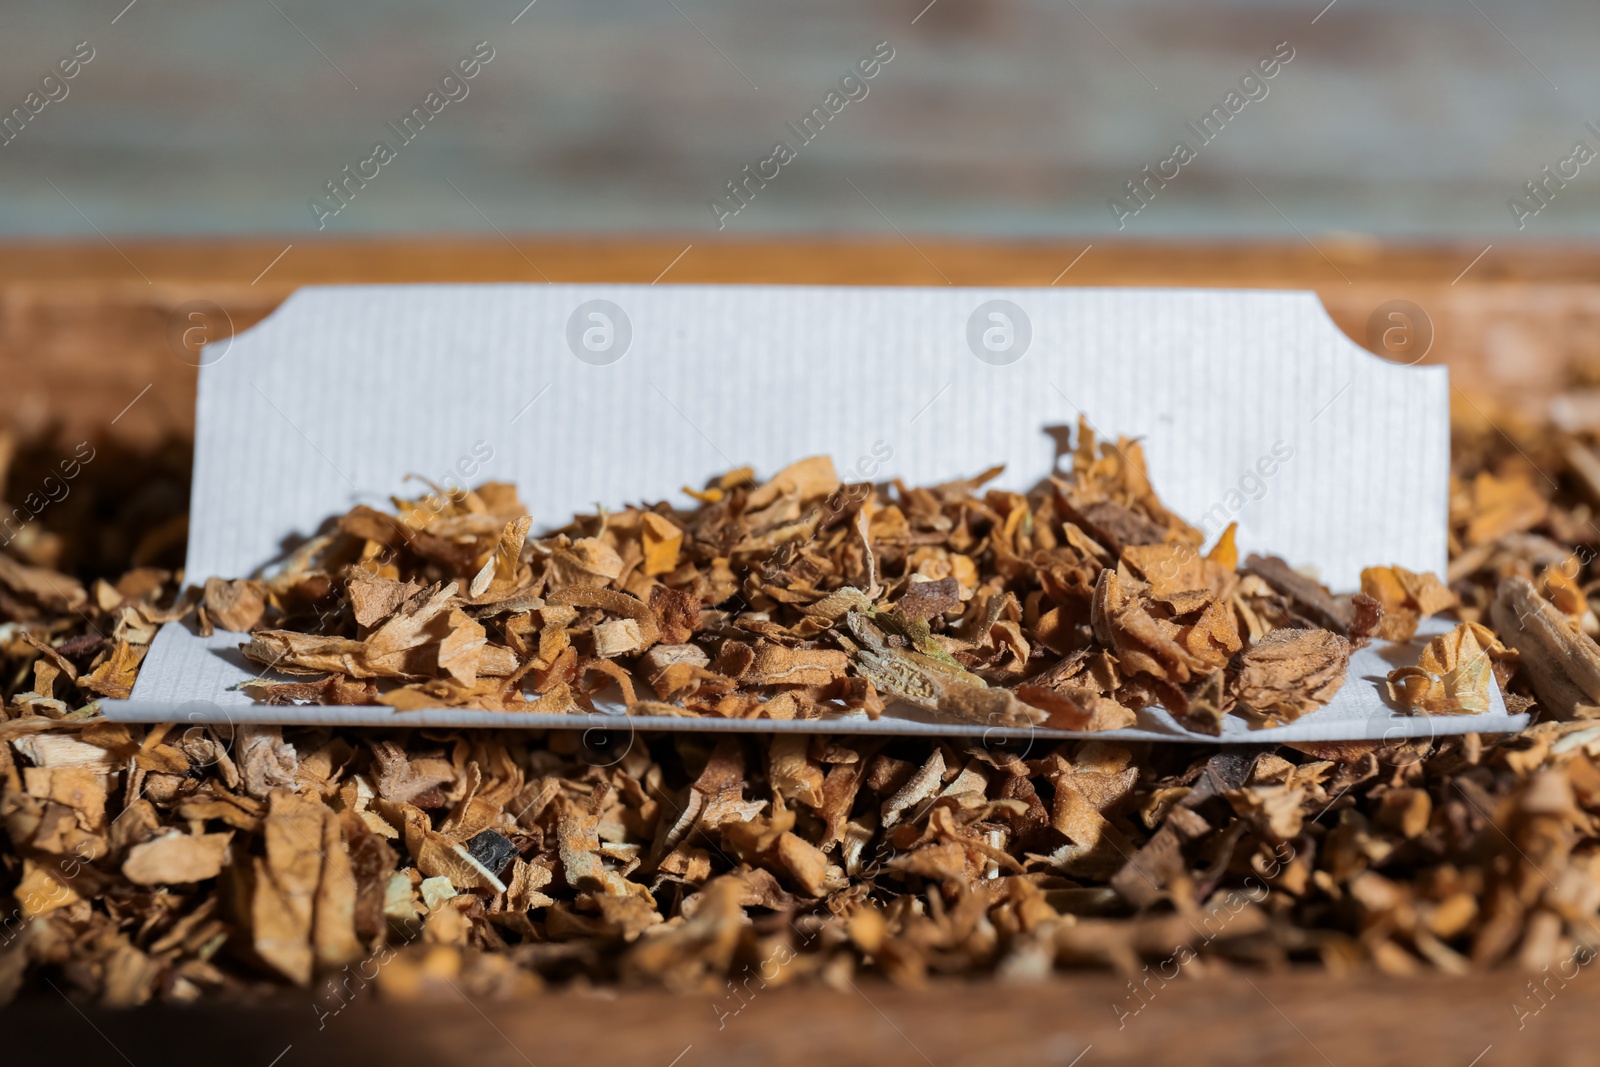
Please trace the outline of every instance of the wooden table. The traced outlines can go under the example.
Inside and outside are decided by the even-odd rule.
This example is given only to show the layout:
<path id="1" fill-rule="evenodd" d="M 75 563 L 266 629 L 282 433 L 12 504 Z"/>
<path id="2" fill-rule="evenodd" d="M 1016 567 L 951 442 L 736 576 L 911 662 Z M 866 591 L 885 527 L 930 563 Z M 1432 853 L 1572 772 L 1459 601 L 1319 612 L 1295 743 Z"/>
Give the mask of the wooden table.
<path id="1" fill-rule="evenodd" d="M 1359 243 L 1279 246 L 1188 246 L 960 243 L 941 241 L 735 243 L 653 237 L 647 240 L 453 240 L 352 243 L 260 242 L 0 246 L 0 419 L 38 430 L 56 420 L 71 434 L 106 432 L 144 441 L 191 431 L 195 372 L 168 341 L 175 310 L 200 299 L 221 306 L 239 330 L 255 323 L 300 284 L 403 281 L 551 281 L 1015 285 L 1209 285 L 1315 289 L 1344 330 L 1362 340 L 1375 310 L 1393 300 L 1409 300 L 1431 320 L 1435 340 L 1426 362 L 1448 360 L 1463 385 L 1537 399 L 1600 367 L 1600 251 L 1580 249 L 1439 247 L 1387 249 Z M 1065 977 L 1038 986 L 948 985 L 917 993 L 864 982 L 858 991 L 772 990 L 719 1028 L 710 999 L 645 992 L 555 995 L 526 1005 L 472 1003 L 455 996 L 418 1008 L 359 1002 L 320 1029 L 309 999 L 299 994 L 260 1008 L 155 1009 L 132 1013 L 83 1012 L 50 994 L 3 1014 L 3 1063 L 150 1064 L 213 1056 L 264 1067 L 324 1060 L 343 1063 L 610 1064 L 676 1067 L 758 1062 L 836 1067 L 870 1065 L 1268 1063 L 1589 1063 L 1600 1029 L 1587 974 L 1574 979 L 1536 1016 L 1519 1016 L 1513 1004 L 1532 1006 L 1522 974 L 1414 980 L 1215 973 L 1162 988 L 1135 1017 L 1126 981 L 1106 974 Z"/>
<path id="2" fill-rule="evenodd" d="M 1424 362 L 1449 361 L 1458 384 L 1503 396 L 1544 397 L 1563 386 L 1573 371 L 1600 379 L 1600 251 L 1588 247 L 1494 246 L 1381 247 L 1369 242 L 1319 240 L 1318 245 L 1197 245 L 957 242 L 918 237 L 910 240 L 741 242 L 693 237 L 640 239 L 458 239 L 316 242 L 306 240 L 0 245 L 0 373 L 11 387 L 0 391 L 0 420 L 38 432 L 53 417 L 73 436 L 107 431 L 140 441 L 191 428 L 196 369 L 180 357 L 183 332 L 197 326 L 209 336 L 253 325 L 301 285 L 373 282 L 515 281 L 900 285 L 1138 285 L 1315 289 L 1340 327 L 1364 345 L 1396 323 L 1433 338 Z M 190 318 L 194 301 L 207 301 L 226 314 Z"/>
<path id="3" fill-rule="evenodd" d="M 522 1003 L 473 1002 L 446 987 L 439 1001 L 398 1007 L 356 997 L 339 1015 L 319 1020 L 307 995 L 253 1008 L 149 1008 L 130 1012 L 78 1011 L 55 996 L 0 1014 L 6 1064 L 144 1066 L 214 1061 L 262 1067 L 296 1067 L 309 1063 L 498 1067 L 731 1067 L 766 1063 L 775 1067 L 1087 1067 L 1220 1064 L 1317 1065 L 1443 1064 L 1452 1067 L 1501 1067 L 1508 1064 L 1589 1065 L 1600 1033 L 1590 976 L 1581 973 L 1562 990 L 1552 986 L 1540 1013 L 1520 1017 L 1513 1004 L 1537 1006 L 1519 975 L 1414 979 L 1332 978 L 1308 975 L 1214 975 L 1150 988 L 1141 1010 L 1125 982 L 1108 976 L 1068 977 L 1037 985 L 947 985 L 924 991 L 895 990 L 863 979 L 855 990 L 758 990 L 743 1010 L 718 1021 L 710 996 L 674 996 L 663 993 L 559 994 Z"/>

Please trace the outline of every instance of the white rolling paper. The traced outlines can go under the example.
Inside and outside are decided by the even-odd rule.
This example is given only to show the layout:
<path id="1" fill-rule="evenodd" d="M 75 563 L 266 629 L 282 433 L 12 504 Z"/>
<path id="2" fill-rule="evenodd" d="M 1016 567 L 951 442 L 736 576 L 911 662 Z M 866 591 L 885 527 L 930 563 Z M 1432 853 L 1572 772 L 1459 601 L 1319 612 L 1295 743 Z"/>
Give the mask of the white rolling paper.
<path id="1" fill-rule="evenodd" d="M 515 481 L 538 530 L 566 524 L 575 512 L 654 499 L 691 504 L 675 490 L 744 464 L 762 477 L 803 456 L 829 453 L 845 480 L 945 481 L 1005 462 L 999 486 L 1024 490 L 1054 469 L 1060 433 L 1085 413 L 1102 435 L 1140 437 L 1162 500 L 1213 536 L 1237 521 L 1239 547 L 1311 565 L 1333 589 L 1353 589 L 1367 564 L 1444 573 L 1449 461 L 1447 371 L 1387 364 L 1345 338 L 1310 293 L 1236 291 L 542 285 L 319 287 L 299 291 L 268 319 L 207 356 L 200 381 L 187 581 L 251 575 L 336 513 L 419 491 L 405 476 Z M 111 719 L 252 722 L 888 732 L 999 735 L 1005 730 L 922 721 L 905 708 L 882 720 L 746 721 L 254 705 L 232 687 L 257 673 L 236 654 L 241 634 L 202 639 L 183 624 L 167 624 L 151 648 L 130 701 L 104 704 Z M 1420 646 L 1360 650 L 1335 701 L 1291 725 L 1256 731 L 1230 720 L 1223 742 L 1358 739 L 1519 729 L 1527 717 L 1508 715 L 1497 691 L 1488 715 L 1431 718 L 1400 715 L 1382 697 L 1382 675 L 1419 652 Z M 1152 709 L 1135 729 L 1100 736 L 1207 740 Z"/>

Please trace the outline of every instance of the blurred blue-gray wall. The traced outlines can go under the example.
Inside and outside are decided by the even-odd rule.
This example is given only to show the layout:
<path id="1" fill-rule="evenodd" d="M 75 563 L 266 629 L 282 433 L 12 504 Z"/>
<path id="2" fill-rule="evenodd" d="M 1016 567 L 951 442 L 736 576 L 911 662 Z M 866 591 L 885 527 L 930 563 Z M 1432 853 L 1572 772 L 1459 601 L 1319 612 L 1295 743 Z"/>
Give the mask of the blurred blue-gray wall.
<path id="1" fill-rule="evenodd" d="M 1591 0 L 1515 3 L 1504 0 L 1266 0 L 1198 5 L 1171 0 L 899 0 L 867 3 L 688 0 L 322 3 L 310 0 L 7 2 L 0 13 L 0 236 L 229 234 L 483 231 L 888 232 L 1040 236 L 1320 235 L 1335 232 L 1570 239 L 1600 232 L 1600 166 L 1577 147 L 1600 153 L 1600 7 Z M 456 68 L 486 41 L 470 80 Z"/>

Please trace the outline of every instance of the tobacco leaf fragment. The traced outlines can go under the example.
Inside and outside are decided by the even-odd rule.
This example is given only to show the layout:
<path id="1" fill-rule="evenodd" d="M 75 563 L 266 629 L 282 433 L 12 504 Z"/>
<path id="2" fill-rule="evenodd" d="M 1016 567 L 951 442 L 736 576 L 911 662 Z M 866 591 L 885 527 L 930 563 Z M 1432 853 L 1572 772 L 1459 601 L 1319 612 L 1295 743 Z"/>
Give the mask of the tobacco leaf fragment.
<path id="1" fill-rule="evenodd" d="M 145 885 L 193 883 L 216 877 L 222 871 L 231 834 L 207 834 L 193 835 L 175 832 L 162 835 L 134 846 L 123 863 L 122 872 L 130 882 Z"/>
<path id="2" fill-rule="evenodd" d="M 1344 683 L 1351 650 L 1350 643 L 1338 634 L 1326 630 L 1282 629 L 1273 631 L 1240 657 L 1240 667 L 1233 685 L 1233 694 L 1240 706 L 1268 723 L 1290 722 L 1330 701 Z"/>
<path id="3" fill-rule="evenodd" d="M 1511 655 L 1488 628 L 1475 623 L 1463 623 L 1449 632 L 1432 639 L 1415 666 L 1396 668 L 1387 678 L 1392 699 L 1406 708 L 1426 714 L 1484 714 L 1491 710 L 1490 689 L 1493 684 L 1492 656 L 1505 658 Z"/>
<path id="4" fill-rule="evenodd" d="M 1512 576 L 1501 584 L 1490 612 L 1497 632 L 1507 645 L 1517 651 L 1521 670 L 1527 675 L 1541 705 L 1556 719 L 1585 719 L 1600 716 L 1600 648 L 1590 636 L 1574 631 L 1563 614 L 1542 597 L 1528 579 Z"/>
<path id="5" fill-rule="evenodd" d="M 247 632 L 259 622 L 266 608 L 265 591 L 262 581 L 248 579 L 231 581 L 213 577 L 208 579 L 205 586 L 203 603 L 212 622 L 226 631 Z"/>
<path id="6" fill-rule="evenodd" d="M 1319 583 L 1296 571 L 1283 560 L 1275 557 L 1252 554 L 1246 560 L 1244 567 L 1246 572 L 1261 578 L 1274 589 L 1290 599 L 1296 608 L 1311 622 L 1328 628 L 1341 635 L 1348 636 L 1354 615 L 1350 607 L 1338 601 Z"/>

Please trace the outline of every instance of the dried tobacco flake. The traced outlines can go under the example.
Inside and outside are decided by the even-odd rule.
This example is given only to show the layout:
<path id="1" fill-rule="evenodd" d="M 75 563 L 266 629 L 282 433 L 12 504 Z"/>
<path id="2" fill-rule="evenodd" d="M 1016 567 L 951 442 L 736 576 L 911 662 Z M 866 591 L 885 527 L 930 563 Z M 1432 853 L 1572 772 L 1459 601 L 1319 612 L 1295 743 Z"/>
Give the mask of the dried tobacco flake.
<path id="1" fill-rule="evenodd" d="M 1269 724 L 1290 722 L 1328 702 L 1343 684 L 1351 650 L 1348 641 L 1332 631 L 1303 629 L 1282 629 L 1271 632 L 1241 657 L 1241 665 L 1233 685 L 1234 694 L 1240 705 Z"/>
<path id="2" fill-rule="evenodd" d="M 1490 691 L 1493 684 L 1492 658 L 1507 659 L 1514 657 L 1487 627 L 1474 623 L 1463 623 L 1449 632 L 1432 639 L 1415 666 L 1398 668 L 1387 675 L 1391 697 L 1406 708 L 1428 714 L 1482 714 L 1490 711 Z"/>

